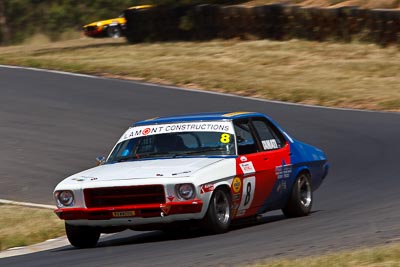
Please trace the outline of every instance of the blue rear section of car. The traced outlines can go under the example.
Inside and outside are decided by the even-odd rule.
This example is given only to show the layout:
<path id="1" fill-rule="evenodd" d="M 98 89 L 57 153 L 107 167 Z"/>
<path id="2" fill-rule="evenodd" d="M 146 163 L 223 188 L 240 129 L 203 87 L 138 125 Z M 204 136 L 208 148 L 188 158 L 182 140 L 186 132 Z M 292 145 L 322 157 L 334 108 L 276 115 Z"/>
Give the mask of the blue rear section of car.
<path id="1" fill-rule="evenodd" d="M 291 145 L 291 162 L 293 166 L 293 172 L 294 180 L 300 172 L 304 171 L 308 171 L 310 173 L 313 190 L 316 190 L 321 184 L 323 180 L 326 176 L 328 172 L 329 168 L 326 157 L 323 151 L 317 148 L 299 141 L 295 140 Z"/>
<path id="2" fill-rule="evenodd" d="M 325 154 L 320 149 L 293 139 L 290 142 L 291 164 L 291 170 L 290 177 L 286 179 L 279 179 L 277 180 L 271 193 L 266 200 L 263 206 L 259 209 L 258 213 L 263 213 L 269 211 L 283 208 L 286 204 L 289 198 L 296 179 L 301 172 L 306 172 L 310 174 L 312 187 L 314 192 L 321 184 L 328 173 L 329 167 Z"/>

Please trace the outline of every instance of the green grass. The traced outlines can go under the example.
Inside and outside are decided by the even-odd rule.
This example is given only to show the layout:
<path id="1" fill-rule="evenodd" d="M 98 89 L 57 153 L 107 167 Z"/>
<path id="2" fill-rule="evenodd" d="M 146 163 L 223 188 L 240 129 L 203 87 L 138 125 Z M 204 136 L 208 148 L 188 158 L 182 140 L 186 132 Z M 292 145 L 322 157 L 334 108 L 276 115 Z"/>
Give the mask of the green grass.
<path id="1" fill-rule="evenodd" d="M 400 68 L 400 50 L 395 47 L 382 48 L 369 44 L 359 44 L 323 43 L 295 40 L 283 42 L 260 40 L 255 41 L 219 40 L 208 42 L 179 42 L 127 44 L 125 40 L 83 38 L 55 43 L 45 43 L 6 47 L 0 47 L 0 64 L 7 64 L 68 71 L 104 76 L 147 81 L 165 84 L 170 84 L 192 88 L 217 91 L 281 101 L 339 107 L 396 111 L 400 111 L 400 76 L 397 72 Z"/>
<path id="2" fill-rule="evenodd" d="M 287 259 L 271 260 L 247 266 L 258 267 L 326 267 L 330 266 L 341 267 L 399 267 L 400 265 L 400 243 L 365 249 L 360 249 L 352 251 L 340 252 L 311 257 L 305 257 L 297 259 Z"/>
<path id="3" fill-rule="evenodd" d="M 26 246 L 64 235 L 64 223 L 56 216 L 52 210 L 25 207 L 10 205 L 0 205 L 0 208 L 2 213 L 0 217 L 0 250 L 4 250 L 13 247 Z"/>

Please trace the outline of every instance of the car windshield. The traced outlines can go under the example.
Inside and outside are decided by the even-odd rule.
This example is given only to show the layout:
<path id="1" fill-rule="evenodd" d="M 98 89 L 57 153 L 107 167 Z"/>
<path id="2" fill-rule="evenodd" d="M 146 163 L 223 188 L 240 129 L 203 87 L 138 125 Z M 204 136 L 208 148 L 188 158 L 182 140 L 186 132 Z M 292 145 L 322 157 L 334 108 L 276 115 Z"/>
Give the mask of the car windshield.
<path id="1" fill-rule="evenodd" d="M 169 158 L 203 156 L 227 156 L 236 154 L 234 135 L 232 133 L 200 131 L 201 132 L 191 131 L 189 132 L 180 132 L 156 134 L 137 137 L 120 142 L 114 148 L 107 161 L 109 163 L 154 158 Z"/>
<path id="2" fill-rule="evenodd" d="M 176 133 L 160 134 L 140 137 L 123 141 L 117 144 L 117 145 L 112 152 L 107 162 L 119 162 L 131 160 L 136 160 L 140 159 L 165 157 L 172 158 L 188 156 L 208 156 L 235 155 L 234 135 L 228 133 L 208 132 L 186 132 L 184 133 Z"/>

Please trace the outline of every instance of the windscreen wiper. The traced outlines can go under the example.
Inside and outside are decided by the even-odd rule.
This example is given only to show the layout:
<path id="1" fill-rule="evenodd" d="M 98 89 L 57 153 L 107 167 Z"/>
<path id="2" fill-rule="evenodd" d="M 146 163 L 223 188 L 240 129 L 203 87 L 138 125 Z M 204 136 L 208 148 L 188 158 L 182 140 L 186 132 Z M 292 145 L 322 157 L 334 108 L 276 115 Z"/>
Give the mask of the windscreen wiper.
<path id="1" fill-rule="evenodd" d="M 180 153 L 176 153 L 176 156 L 191 155 L 196 154 L 200 154 L 206 152 L 218 152 L 225 151 L 227 150 L 223 147 L 214 147 L 210 148 L 204 148 L 199 150 L 191 151 L 187 151 Z"/>

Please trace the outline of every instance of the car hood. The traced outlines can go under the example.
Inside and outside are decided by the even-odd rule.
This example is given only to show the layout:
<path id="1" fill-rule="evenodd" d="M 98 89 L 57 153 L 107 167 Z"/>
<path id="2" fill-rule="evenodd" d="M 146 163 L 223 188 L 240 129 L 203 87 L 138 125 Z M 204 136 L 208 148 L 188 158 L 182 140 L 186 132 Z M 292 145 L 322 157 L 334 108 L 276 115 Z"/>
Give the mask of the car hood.
<path id="1" fill-rule="evenodd" d="M 73 181 L 71 180 L 80 181 L 107 181 L 124 180 L 137 179 L 160 178 L 171 178 L 189 177 L 201 169 L 220 161 L 224 160 L 224 158 L 178 158 L 180 159 L 145 160 L 125 162 L 111 164 L 107 164 L 95 167 L 76 174 L 69 177 L 65 180 Z"/>
<path id="2" fill-rule="evenodd" d="M 124 24 L 126 23 L 126 19 L 122 17 L 117 17 L 119 18 L 114 18 L 105 20 L 97 21 L 87 24 L 83 26 L 84 28 L 90 26 L 98 26 L 99 23 L 101 23 L 101 26 L 108 25 L 108 24 L 117 23 Z"/>

